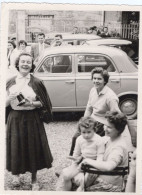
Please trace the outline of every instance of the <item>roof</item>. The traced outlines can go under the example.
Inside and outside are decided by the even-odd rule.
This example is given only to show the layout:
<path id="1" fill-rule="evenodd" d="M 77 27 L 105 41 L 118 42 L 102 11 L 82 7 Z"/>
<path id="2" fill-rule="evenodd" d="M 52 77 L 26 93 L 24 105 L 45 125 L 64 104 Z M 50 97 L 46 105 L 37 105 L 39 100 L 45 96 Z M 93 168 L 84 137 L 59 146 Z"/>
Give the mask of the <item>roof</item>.
<path id="1" fill-rule="evenodd" d="M 110 57 L 115 63 L 119 64 L 119 70 L 123 72 L 137 72 L 137 67 L 131 60 L 124 51 L 121 50 L 117 48 L 105 46 L 95 46 L 95 47 L 91 45 L 79 45 L 77 46 L 63 46 L 51 48 L 48 48 L 46 49 L 41 57 L 41 61 L 40 59 L 39 64 L 45 56 L 52 55 L 64 54 L 79 53 L 89 53 L 89 54 L 93 53 L 98 54 L 102 54 Z"/>
<path id="2" fill-rule="evenodd" d="M 85 52 L 92 53 L 103 53 L 110 56 L 115 56 L 116 54 L 115 55 L 114 50 L 117 54 L 118 55 L 122 55 L 125 53 L 121 50 L 116 48 L 104 46 L 98 47 L 100 46 L 95 46 L 95 47 L 92 45 L 79 45 L 75 46 L 67 45 L 63 45 L 65 46 L 53 47 L 49 47 L 46 49 L 44 51 L 43 55 L 45 55 L 57 53 L 77 53 L 82 52 L 80 53 L 84 52 L 87 53 Z"/>
<path id="3" fill-rule="evenodd" d="M 128 40 L 119 39 L 115 39 L 109 38 L 107 39 L 103 39 L 91 40 L 84 42 L 87 43 L 89 45 L 106 45 L 104 44 L 113 45 L 128 45 L 132 44 L 132 42 Z"/>
<path id="4" fill-rule="evenodd" d="M 46 38 L 47 40 L 50 39 L 54 39 L 55 35 L 60 34 L 62 35 L 63 39 L 64 40 L 69 39 L 67 40 L 72 39 L 84 39 L 82 40 L 87 39 L 101 39 L 101 37 L 97 35 L 93 34 L 78 34 L 64 33 L 53 33 L 51 34 L 46 34 Z"/>

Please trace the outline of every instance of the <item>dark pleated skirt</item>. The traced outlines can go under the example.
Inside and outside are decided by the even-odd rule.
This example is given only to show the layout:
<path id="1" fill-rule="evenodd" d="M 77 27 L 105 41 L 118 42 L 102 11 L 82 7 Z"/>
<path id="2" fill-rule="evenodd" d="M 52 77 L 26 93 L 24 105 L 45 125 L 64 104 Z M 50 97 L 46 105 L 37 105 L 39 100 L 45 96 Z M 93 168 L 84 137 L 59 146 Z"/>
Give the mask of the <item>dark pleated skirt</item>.
<path id="1" fill-rule="evenodd" d="M 32 173 L 34 173 L 38 170 L 45 168 L 50 168 L 52 165 L 53 158 L 50 150 L 44 126 L 42 122 L 39 117 L 39 113 L 35 110 L 31 110 L 21 111 L 12 110 L 8 116 L 7 125 L 6 149 L 6 166 L 7 170 L 13 172 L 11 173 L 15 175 L 18 174 L 22 174 L 28 171 Z"/>

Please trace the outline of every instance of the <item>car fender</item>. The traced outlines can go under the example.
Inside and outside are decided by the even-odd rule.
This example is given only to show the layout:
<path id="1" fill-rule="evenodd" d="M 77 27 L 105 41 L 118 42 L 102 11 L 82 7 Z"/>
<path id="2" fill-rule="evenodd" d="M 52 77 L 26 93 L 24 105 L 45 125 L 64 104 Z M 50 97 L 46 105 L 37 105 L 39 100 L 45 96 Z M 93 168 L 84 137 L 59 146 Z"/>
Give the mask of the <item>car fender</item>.
<path id="1" fill-rule="evenodd" d="M 118 97 L 119 98 L 120 98 L 127 95 L 136 95 L 137 97 L 138 93 L 134 91 L 126 91 L 128 92 L 124 92 L 117 95 Z"/>

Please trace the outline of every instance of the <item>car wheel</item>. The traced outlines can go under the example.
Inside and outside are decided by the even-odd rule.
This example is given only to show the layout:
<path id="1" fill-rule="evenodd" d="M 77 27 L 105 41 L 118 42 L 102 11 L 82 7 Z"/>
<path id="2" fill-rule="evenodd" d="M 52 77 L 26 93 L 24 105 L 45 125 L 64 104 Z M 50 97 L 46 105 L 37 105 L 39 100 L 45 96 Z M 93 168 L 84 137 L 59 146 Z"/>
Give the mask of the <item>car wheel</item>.
<path id="1" fill-rule="evenodd" d="M 122 98 L 120 98 L 120 104 L 119 102 L 120 109 L 123 113 L 127 115 L 128 119 L 136 119 L 137 117 L 137 97 L 135 96 L 126 96 Z"/>

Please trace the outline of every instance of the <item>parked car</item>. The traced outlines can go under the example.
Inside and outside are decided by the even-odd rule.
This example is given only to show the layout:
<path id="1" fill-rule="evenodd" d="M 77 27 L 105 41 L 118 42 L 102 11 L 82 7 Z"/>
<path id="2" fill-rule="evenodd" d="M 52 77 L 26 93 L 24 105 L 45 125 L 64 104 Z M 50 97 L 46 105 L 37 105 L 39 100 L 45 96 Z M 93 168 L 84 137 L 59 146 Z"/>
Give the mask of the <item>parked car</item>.
<path id="1" fill-rule="evenodd" d="M 116 47 L 120 49 L 121 49 L 126 52 L 129 57 L 131 57 L 132 60 L 137 64 L 138 64 L 138 41 L 133 41 L 121 39 L 111 38 L 101 38 L 103 39 L 93 40 L 88 40 L 81 44 L 86 45 L 103 46 L 107 46 Z"/>
<path id="2" fill-rule="evenodd" d="M 53 33 L 49 34 L 46 34 L 46 37 L 45 42 L 52 43 L 52 41 L 53 41 L 56 34 L 62 34 L 63 39 L 65 44 L 76 45 L 81 45 L 84 41 L 88 40 L 92 40 L 101 39 L 101 37 L 97 35 L 93 34 L 79 34 L 63 33 Z"/>
<path id="3" fill-rule="evenodd" d="M 41 79 L 42 79 L 49 93 L 52 103 L 53 107 L 53 111 L 57 112 L 66 111 L 84 111 L 88 100 L 89 92 L 93 85 L 91 79 L 91 70 L 96 67 L 102 67 L 108 71 L 110 75 L 108 86 L 113 89 L 118 96 L 120 101 L 119 105 L 121 110 L 126 113 L 129 119 L 134 119 L 137 115 L 137 100 L 138 76 L 138 72 L 137 65 L 128 57 L 126 53 L 119 49 L 105 46 L 100 47 L 100 46 L 93 47 L 91 46 L 79 45 L 81 46 L 63 47 L 58 47 L 47 49 L 43 54 L 41 58 L 36 67 L 34 74 Z"/>

